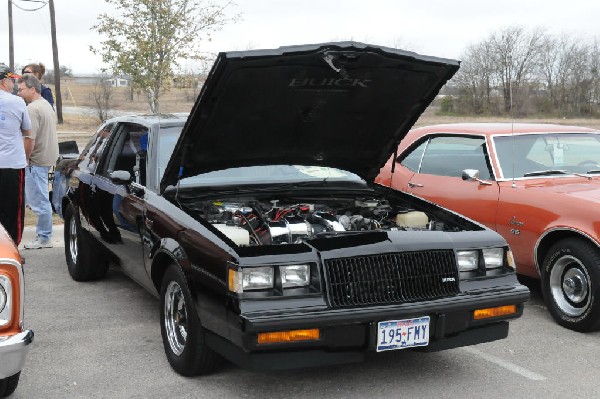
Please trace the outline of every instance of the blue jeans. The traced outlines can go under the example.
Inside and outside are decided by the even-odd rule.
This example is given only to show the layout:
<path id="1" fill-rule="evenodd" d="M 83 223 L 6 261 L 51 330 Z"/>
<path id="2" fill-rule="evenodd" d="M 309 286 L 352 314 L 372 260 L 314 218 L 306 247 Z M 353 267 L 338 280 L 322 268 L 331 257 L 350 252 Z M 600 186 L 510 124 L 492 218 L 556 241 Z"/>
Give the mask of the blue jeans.
<path id="1" fill-rule="evenodd" d="M 48 181 L 49 166 L 27 166 L 25 169 L 25 196 L 26 202 L 38 218 L 36 229 L 37 236 L 44 240 L 50 239 L 52 234 L 52 208 L 49 200 Z"/>

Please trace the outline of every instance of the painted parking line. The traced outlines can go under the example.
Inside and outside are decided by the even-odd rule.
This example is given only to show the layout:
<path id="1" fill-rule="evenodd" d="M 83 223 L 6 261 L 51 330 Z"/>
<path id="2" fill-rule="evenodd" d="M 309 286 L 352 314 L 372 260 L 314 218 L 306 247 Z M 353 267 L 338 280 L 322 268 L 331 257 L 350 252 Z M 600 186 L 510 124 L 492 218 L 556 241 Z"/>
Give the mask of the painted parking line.
<path id="1" fill-rule="evenodd" d="M 546 380 L 546 377 L 531 371 L 515 364 L 493 355 L 487 354 L 479 350 L 472 347 L 463 347 L 459 348 L 467 352 L 477 356 L 502 367 L 512 372 L 520 375 L 528 379 L 535 381 L 541 381 Z"/>

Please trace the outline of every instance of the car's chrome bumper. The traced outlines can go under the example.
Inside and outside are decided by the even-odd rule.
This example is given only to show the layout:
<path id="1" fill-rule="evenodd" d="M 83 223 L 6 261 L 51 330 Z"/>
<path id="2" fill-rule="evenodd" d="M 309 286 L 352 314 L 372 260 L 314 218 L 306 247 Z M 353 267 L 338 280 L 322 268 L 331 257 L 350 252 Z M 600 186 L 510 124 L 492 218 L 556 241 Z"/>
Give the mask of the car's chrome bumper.
<path id="1" fill-rule="evenodd" d="M 5 337 L 0 337 L 0 379 L 9 377 L 21 371 L 24 365 L 26 356 L 29 350 L 29 346 L 33 341 L 34 334 L 32 330 L 25 330 L 25 331 L 9 337 L 5 339 Z"/>

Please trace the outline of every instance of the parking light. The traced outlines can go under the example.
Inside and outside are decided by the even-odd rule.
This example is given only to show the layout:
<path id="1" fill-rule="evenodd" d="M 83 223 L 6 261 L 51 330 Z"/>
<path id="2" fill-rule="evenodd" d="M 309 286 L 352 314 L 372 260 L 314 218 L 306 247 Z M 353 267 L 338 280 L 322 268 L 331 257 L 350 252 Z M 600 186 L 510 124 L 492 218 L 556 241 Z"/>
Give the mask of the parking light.
<path id="1" fill-rule="evenodd" d="M 257 340 L 258 344 L 266 344 L 277 343 L 292 342 L 303 341 L 316 340 L 320 339 L 320 329 L 306 329 L 304 330 L 294 330 L 274 332 L 263 333 L 259 333 Z"/>
<path id="2" fill-rule="evenodd" d="M 517 313 L 517 305 L 506 305 L 492 308 L 478 309 L 473 312 L 473 317 L 475 320 L 479 320 L 501 316 L 505 316 Z"/>
<path id="3" fill-rule="evenodd" d="M 513 254 L 511 250 L 509 248 L 507 251 L 507 266 L 513 270 L 516 270 L 516 265 L 515 263 Z"/>

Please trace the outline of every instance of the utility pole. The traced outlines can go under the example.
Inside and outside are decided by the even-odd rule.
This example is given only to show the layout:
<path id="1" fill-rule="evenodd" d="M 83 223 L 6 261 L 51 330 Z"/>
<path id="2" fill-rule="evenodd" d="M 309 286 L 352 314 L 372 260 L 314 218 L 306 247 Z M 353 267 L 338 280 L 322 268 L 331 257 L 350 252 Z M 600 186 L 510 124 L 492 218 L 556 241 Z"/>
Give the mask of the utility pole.
<path id="1" fill-rule="evenodd" d="M 52 47 L 53 53 L 54 74 L 56 101 L 56 106 L 57 118 L 58 124 L 63 124 L 62 107 L 62 100 L 60 84 L 60 67 L 58 57 L 58 52 L 56 34 L 55 11 L 54 4 L 54 0 L 49 0 L 49 5 L 51 24 Z"/>
<path id="2" fill-rule="evenodd" d="M 14 53 L 13 34 L 13 30 L 12 7 L 12 0 L 8 0 L 8 11 L 9 33 L 9 67 L 14 70 Z"/>

